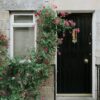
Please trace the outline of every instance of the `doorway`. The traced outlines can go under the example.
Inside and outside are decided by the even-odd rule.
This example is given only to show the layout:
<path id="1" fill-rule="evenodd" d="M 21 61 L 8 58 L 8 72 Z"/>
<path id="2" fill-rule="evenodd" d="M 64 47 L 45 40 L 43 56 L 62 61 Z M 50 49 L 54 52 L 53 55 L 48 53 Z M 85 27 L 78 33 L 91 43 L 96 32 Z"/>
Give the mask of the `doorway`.
<path id="1" fill-rule="evenodd" d="M 77 37 L 77 42 L 75 43 L 72 42 L 72 38 L 71 34 L 67 31 L 66 32 L 65 37 L 63 41 L 63 44 L 59 47 L 61 54 L 59 55 L 57 55 L 57 93 L 60 94 L 91 94 L 92 92 L 92 33 L 92 13 L 74 13 L 70 15 L 65 18 L 70 19 L 68 20 L 73 19 L 76 23 L 77 25 L 75 26 L 80 28 L 80 32 Z"/>

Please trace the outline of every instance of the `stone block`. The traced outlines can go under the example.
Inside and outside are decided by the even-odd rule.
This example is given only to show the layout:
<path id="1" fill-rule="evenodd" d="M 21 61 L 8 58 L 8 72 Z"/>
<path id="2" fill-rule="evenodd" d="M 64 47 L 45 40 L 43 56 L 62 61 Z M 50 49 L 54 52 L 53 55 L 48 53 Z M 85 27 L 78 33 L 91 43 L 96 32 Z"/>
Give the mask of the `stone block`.
<path id="1" fill-rule="evenodd" d="M 9 11 L 0 11 L 0 20 L 9 20 Z"/>
<path id="2" fill-rule="evenodd" d="M 1 9 L 10 10 L 34 10 L 41 6 L 43 4 L 43 0 L 3 0 L 0 2 L 1 8 L 0 6 Z"/>
<path id="3" fill-rule="evenodd" d="M 43 98 L 43 100 L 54 100 L 54 87 L 47 86 L 49 87 L 45 86 L 43 88 L 42 86 L 41 92 L 42 90 L 41 94 L 41 98 Z"/>
<path id="4" fill-rule="evenodd" d="M 45 83 L 46 84 L 42 84 L 44 85 L 41 87 L 41 98 L 44 98 L 43 99 L 44 100 L 54 100 L 54 72 L 53 67 L 50 73 L 50 76 Z M 42 100 L 42 99 L 41 99 L 41 100 Z"/>
<path id="5" fill-rule="evenodd" d="M 0 33 L 5 34 L 9 37 L 9 34 L 10 30 L 1 30 L 0 28 Z"/>
<path id="6" fill-rule="evenodd" d="M 9 20 L 0 20 L 0 30 L 6 30 L 10 29 L 10 27 Z"/>
<path id="7" fill-rule="evenodd" d="M 9 21 L 10 23 L 9 18 L 9 11 L 0 11 L 0 30 L 8 30 L 10 28 Z"/>

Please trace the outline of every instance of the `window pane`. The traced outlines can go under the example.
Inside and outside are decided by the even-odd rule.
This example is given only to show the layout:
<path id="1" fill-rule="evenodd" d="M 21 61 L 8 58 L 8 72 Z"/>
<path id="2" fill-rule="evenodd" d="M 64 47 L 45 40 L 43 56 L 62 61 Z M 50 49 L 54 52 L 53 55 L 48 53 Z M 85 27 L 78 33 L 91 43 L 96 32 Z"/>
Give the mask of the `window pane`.
<path id="1" fill-rule="evenodd" d="M 32 23 L 33 21 L 33 16 L 31 15 L 14 15 L 14 23 Z"/>
<path id="2" fill-rule="evenodd" d="M 32 28 L 24 28 L 20 27 L 22 28 L 14 28 L 14 55 L 17 56 L 26 56 L 28 54 L 28 50 L 30 50 L 34 45 L 34 29 Z"/>

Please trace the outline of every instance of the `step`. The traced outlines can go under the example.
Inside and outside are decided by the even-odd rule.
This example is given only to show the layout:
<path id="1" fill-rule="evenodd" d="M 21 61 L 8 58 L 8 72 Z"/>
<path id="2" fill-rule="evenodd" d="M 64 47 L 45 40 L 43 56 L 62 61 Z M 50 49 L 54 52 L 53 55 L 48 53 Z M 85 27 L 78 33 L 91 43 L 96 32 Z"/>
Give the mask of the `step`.
<path id="1" fill-rule="evenodd" d="M 96 100 L 91 97 L 57 97 L 56 100 Z"/>

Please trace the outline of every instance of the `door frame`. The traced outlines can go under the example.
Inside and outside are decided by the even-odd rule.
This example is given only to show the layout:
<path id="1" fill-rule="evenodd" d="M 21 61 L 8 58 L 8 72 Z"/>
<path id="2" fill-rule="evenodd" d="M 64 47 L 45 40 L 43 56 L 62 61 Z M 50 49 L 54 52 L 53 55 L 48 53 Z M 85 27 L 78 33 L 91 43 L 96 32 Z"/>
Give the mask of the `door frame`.
<path id="1" fill-rule="evenodd" d="M 56 90 L 55 88 L 56 94 L 55 92 L 56 96 L 91 96 L 92 98 L 96 98 L 97 83 L 96 69 L 95 65 L 96 63 L 95 51 L 96 49 L 96 12 L 92 10 L 88 11 L 90 10 L 83 11 L 77 10 L 79 11 L 72 11 L 74 10 L 70 11 L 70 12 L 75 13 L 92 13 L 92 94 L 89 95 L 83 94 L 84 95 L 80 94 L 79 95 L 73 94 L 57 94 L 57 58 L 57 54 L 56 52 L 55 59 L 55 75 L 56 73 L 55 78 L 55 80 L 56 84 L 55 82 L 56 87 L 55 85 Z M 55 51 L 57 52 L 57 50 Z"/>

